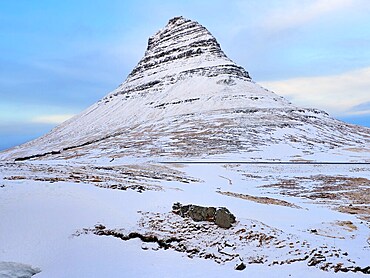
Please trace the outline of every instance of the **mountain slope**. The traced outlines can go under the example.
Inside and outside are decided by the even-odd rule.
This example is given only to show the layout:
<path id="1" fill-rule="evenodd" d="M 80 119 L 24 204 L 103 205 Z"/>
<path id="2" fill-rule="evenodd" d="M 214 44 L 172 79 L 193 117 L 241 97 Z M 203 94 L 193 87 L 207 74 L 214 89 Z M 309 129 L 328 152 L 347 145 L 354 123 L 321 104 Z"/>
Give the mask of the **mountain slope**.
<path id="1" fill-rule="evenodd" d="M 320 160 L 320 153 L 333 160 L 365 161 L 369 156 L 370 129 L 346 124 L 331 118 L 324 112 L 314 109 L 305 109 L 297 107 L 281 97 L 253 82 L 247 71 L 233 62 L 224 54 L 216 40 L 209 31 L 198 23 L 181 17 L 177 17 L 170 20 L 166 27 L 150 38 L 145 55 L 123 83 L 118 88 L 77 116 L 59 126 L 46 135 L 35 140 L 0 154 L 0 158 L 21 160 L 49 158 L 78 159 L 141 157 L 165 157 L 169 159 L 188 157 L 193 158 L 208 157 L 229 159 Z"/>

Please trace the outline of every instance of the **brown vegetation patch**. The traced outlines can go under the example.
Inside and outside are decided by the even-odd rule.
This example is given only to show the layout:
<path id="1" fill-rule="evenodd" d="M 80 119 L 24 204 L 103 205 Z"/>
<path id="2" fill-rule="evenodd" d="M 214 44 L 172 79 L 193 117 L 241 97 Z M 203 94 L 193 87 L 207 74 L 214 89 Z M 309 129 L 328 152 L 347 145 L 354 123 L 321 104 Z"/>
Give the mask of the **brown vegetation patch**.
<path id="1" fill-rule="evenodd" d="M 349 200 L 351 200 L 352 204 L 370 204 L 370 187 L 368 188 L 359 188 L 355 191 L 348 191 L 343 193 L 343 196 Z"/>
<path id="2" fill-rule="evenodd" d="M 279 182 L 275 184 L 260 186 L 264 188 L 275 188 L 280 189 L 280 194 L 291 196 L 306 198 L 321 203 L 325 202 L 328 205 L 332 205 L 337 210 L 341 212 L 358 215 L 359 218 L 368 221 L 370 220 L 370 180 L 366 178 L 350 177 L 338 175 L 334 176 L 326 175 L 315 175 L 308 177 L 295 177 L 291 179 L 283 179 Z"/>
<path id="3" fill-rule="evenodd" d="M 279 182 L 274 184 L 264 185 L 259 187 L 264 188 L 276 188 L 283 189 L 296 190 L 303 189 L 304 187 L 300 185 L 298 180 L 294 179 L 283 179 Z M 288 193 L 287 195 L 289 195 Z"/>
<path id="4" fill-rule="evenodd" d="M 354 225 L 352 221 L 337 221 L 336 224 L 337 225 L 344 228 L 346 230 L 350 232 L 356 231 L 357 230 L 357 226 Z"/>
<path id="5" fill-rule="evenodd" d="M 357 148 L 354 147 L 350 148 L 345 148 L 343 149 L 348 151 L 361 153 L 366 152 L 370 153 L 370 149 L 366 148 Z"/>
<path id="6" fill-rule="evenodd" d="M 370 222 L 370 206 L 355 206 L 351 205 L 349 206 L 341 206 L 337 207 L 337 210 L 341 212 L 351 214 L 358 215 L 359 218 L 363 220 L 368 221 Z"/>
<path id="7" fill-rule="evenodd" d="M 232 197 L 234 197 L 246 200 L 251 201 L 262 204 L 268 204 L 283 206 L 294 208 L 301 209 L 301 207 L 286 201 L 272 198 L 268 197 L 261 197 L 244 194 L 229 192 L 216 191 L 216 193 Z"/>
<path id="8" fill-rule="evenodd" d="M 356 231 L 358 229 L 356 225 L 351 221 L 337 221 L 333 222 L 324 222 L 320 225 L 314 228 L 308 230 L 309 232 L 318 236 L 321 236 L 331 238 L 341 239 L 343 240 L 351 238 L 355 235 L 351 234 Z"/>
<path id="9" fill-rule="evenodd" d="M 182 183 L 199 182 L 200 180 L 187 176 L 184 172 L 161 165 L 153 164 L 130 165 L 108 166 L 78 165 L 71 164 L 67 165 L 27 164 L 29 163 L 9 163 L 4 165 L 4 169 L 13 175 L 5 175 L 4 180 L 29 180 L 54 183 L 59 182 L 68 182 L 90 184 L 100 187 L 121 190 L 134 190 L 140 193 L 147 190 L 164 190 L 160 183 L 161 181 L 177 181 Z"/>

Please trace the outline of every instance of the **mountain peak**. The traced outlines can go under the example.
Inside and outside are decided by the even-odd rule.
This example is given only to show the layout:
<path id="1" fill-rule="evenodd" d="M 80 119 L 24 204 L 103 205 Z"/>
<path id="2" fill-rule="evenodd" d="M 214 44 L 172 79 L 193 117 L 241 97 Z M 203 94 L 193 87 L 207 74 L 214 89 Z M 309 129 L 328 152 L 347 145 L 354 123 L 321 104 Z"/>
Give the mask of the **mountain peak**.
<path id="1" fill-rule="evenodd" d="M 238 66 L 230 59 L 225 55 L 215 37 L 203 26 L 197 22 L 179 16 L 170 19 L 167 25 L 148 39 L 148 45 L 144 56 L 129 75 L 125 83 L 141 79 L 145 76 L 145 78 L 155 80 L 159 77 L 162 77 L 164 72 L 170 69 L 172 73 L 181 72 L 214 66 L 222 66 L 227 67 L 237 75 L 245 78 L 250 79 L 249 74 L 243 68 Z"/>
<path id="2" fill-rule="evenodd" d="M 159 48 L 163 48 L 170 47 L 174 49 L 188 46 L 198 48 L 208 46 L 207 43 L 213 45 L 217 50 L 222 52 L 220 46 L 216 40 L 208 30 L 203 26 L 197 22 L 185 18 L 181 16 L 175 17 L 169 20 L 168 24 L 162 29 L 149 38 L 148 43 L 147 51 L 152 52 L 160 51 Z"/>
<path id="3" fill-rule="evenodd" d="M 180 24 L 187 21 L 191 21 L 190 20 L 185 18 L 182 16 L 175 16 L 177 17 L 172 17 L 174 18 L 170 19 L 167 25 L 174 24 Z"/>
<path id="4" fill-rule="evenodd" d="M 169 20 L 168 24 L 149 38 L 144 56 L 122 84 L 115 90 L 80 114 L 59 126 L 46 135 L 3 154 L 0 157 L 22 160 L 52 156 L 59 156 L 67 159 L 77 157 L 93 158 L 106 156 L 116 158 L 129 156 L 158 157 L 192 157 L 223 156 L 230 158 L 237 155 L 246 159 L 286 159 L 309 158 L 306 154 L 333 152 L 333 156 L 341 152 L 334 149 L 339 146 L 348 147 L 348 142 L 355 141 L 354 146 L 368 145 L 369 139 L 361 134 L 368 134 L 369 130 L 362 130 L 331 119 L 322 110 L 298 108 L 285 99 L 253 82 L 245 69 L 237 65 L 225 55 L 215 37 L 203 26 L 197 22 L 181 17 L 176 17 Z M 276 153 L 270 153 L 268 148 L 280 150 L 282 145 L 289 157 Z"/>

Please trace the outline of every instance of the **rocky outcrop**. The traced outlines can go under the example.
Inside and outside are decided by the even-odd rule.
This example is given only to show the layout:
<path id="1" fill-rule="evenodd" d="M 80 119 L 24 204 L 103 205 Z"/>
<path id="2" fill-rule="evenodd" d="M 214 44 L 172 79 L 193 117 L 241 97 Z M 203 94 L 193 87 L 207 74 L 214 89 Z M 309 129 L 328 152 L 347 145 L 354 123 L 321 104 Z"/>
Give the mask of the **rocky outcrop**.
<path id="1" fill-rule="evenodd" d="M 172 250 L 186 254 L 190 259 L 195 257 L 212 260 L 220 264 L 232 263 L 235 270 L 242 271 L 252 264 L 259 264 L 269 267 L 276 265 L 305 264 L 309 267 L 313 267 L 323 271 L 346 272 L 356 272 L 370 275 L 370 267 L 361 265 L 352 260 L 345 251 L 326 244 L 320 245 L 317 240 L 308 241 L 299 239 L 297 235 L 286 233 L 255 220 L 241 219 L 228 229 L 222 229 L 206 221 L 194 221 L 190 216 L 182 218 L 173 213 L 139 212 L 142 216 L 138 222 L 138 226 L 136 230 L 111 229 L 102 224 L 98 224 L 91 228 L 84 228 L 75 232 L 73 236 L 80 236 L 88 234 L 94 234 L 98 236 L 109 236 L 125 241 L 136 239 L 143 241 L 142 250 Z M 178 215 L 184 214 L 199 217 L 209 217 L 213 208 L 188 205 L 183 206 L 177 202 L 173 208 Z"/>
<path id="2" fill-rule="evenodd" d="M 219 208 L 211 207 L 204 207 L 196 205 L 183 205 L 179 203 L 175 203 L 172 208 L 173 213 L 180 215 L 182 217 L 188 217 L 196 221 L 205 221 L 214 222 L 218 226 L 226 229 L 231 228 L 232 224 L 236 222 L 236 218 L 228 209 L 223 207 Z"/>
<path id="3" fill-rule="evenodd" d="M 236 219 L 234 215 L 226 208 L 222 207 L 222 208 L 217 209 L 214 219 L 215 224 L 222 228 L 230 228 L 232 224 L 236 222 Z"/>

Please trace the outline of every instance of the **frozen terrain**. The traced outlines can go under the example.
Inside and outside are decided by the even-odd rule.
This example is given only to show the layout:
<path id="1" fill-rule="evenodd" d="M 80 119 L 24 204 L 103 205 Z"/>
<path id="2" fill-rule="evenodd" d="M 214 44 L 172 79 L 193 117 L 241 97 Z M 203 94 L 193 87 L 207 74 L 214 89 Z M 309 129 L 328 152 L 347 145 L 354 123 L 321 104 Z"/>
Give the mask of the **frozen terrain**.
<path id="1" fill-rule="evenodd" d="M 26 263 L 41 269 L 37 277 L 83 277 L 88 274 L 97 277 L 121 277 L 120 272 L 131 276 L 172 277 L 176 275 L 184 277 L 195 276 L 230 277 L 241 275 L 234 267 L 243 263 L 247 266 L 242 272 L 256 276 L 265 276 L 272 272 L 277 277 L 297 277 L 356 276 L 369 272 L 370 259 L 370 165 L 259 165 L 225 164 L 135 164 L 107 166 L 71 164 L 57 164 L 42 161 L 32 163 L 2 164 L 0 170 L 1 183 L 0 188 L 0 261 L 10 261 Z M 172 205 L 177 202 L 202 206 L 227 207 L 236 217 L 237 222 L 228 230 L 206 221 L 196 222 L 189 218 L 182 218 L 172 212 Z"/>
<path id="2" fill-rule="evenodd" d="M 370 129 L 341 122 L 314 108 L 300 108 L 254 82 L 248 72 L 229 59 L 209 31 L 198 23 L 178 16 L 149 39 L 145 55 L 128 77 L 118 88 L 80 114 L 38 139 L 0 153 L 0 277 L 267 277 L 361 277 L 370 273 Z M 190 209 L 184 214 L 182 208 Z"/>

